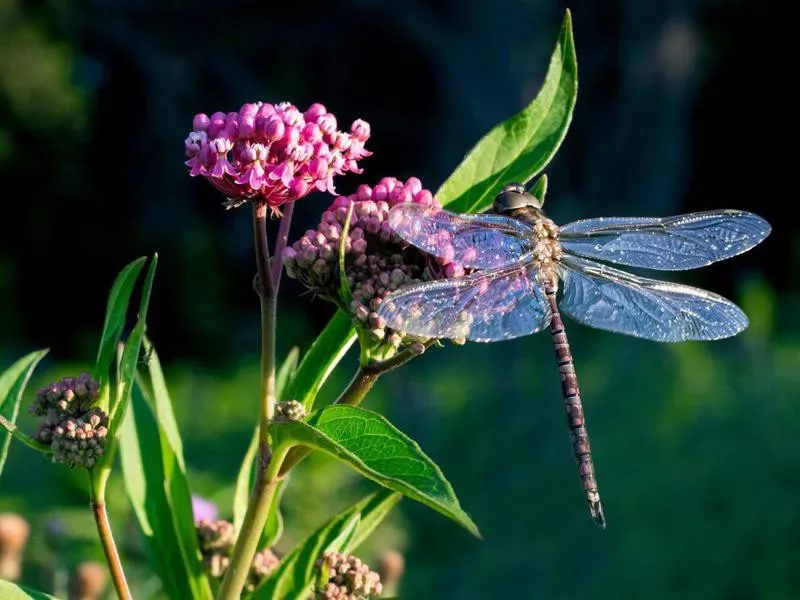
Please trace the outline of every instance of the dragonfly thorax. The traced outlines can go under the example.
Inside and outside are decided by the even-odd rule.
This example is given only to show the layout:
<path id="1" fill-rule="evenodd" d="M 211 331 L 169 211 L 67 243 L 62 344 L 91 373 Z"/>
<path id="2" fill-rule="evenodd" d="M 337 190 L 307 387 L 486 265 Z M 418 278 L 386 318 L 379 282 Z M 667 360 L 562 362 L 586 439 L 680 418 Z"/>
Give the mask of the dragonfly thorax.
<path id="1" fill-rule="evenodd" d="M 510 211 L 526 207 L 531 207 L 540 209 L 542 205 L 542 201 L 526 191 L 525 187 L 518 183 L 512 183 L 505 186 L 503 189 L 496 197 L 493 204 L 493 212 L 500 214 L 506 214 Z"/>

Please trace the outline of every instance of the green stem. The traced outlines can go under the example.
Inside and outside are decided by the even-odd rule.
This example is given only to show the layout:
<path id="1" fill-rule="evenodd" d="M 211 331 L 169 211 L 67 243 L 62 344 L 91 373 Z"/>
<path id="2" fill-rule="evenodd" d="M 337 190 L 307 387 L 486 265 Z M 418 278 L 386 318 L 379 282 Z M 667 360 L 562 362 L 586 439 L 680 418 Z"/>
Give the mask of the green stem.
<path id="1" fill-rule="evenodd" d="M 273 416 L 275 400 L 275 353 L 277 300 L 274 283 L 269 266 L 269 257 L 266 225 L 267 215 L 267 203 L 254 203 L 254 231 L 256 260 L 258 273 L 256 286 L 261 306 L 261 337 L 262 341 L 259 437 L 259 460 L 253 492 L 235 545 L 231 556 L 230 563 L 217 595 L 218 600 L 237 600 L 240 596 L 254 555 L 269 513 L 271 501 L 277 482 L 276 472 L 281 461 L 273 458 L 269 440 L 269 424 Z"/>
<path id="2" fill-rule="evenodd" d="M 4 429 L 18 440 L 34 450 L 41 452 L 49 451 L 50 447 L 47 445 L 40 442 L 20 431 L 16 424 L 13 423 L 0 414 L 0 424 Z"/>
<path id="3" fill-rule="evenodd" d="M 91 505 L 100 540 L 110 571 L 113 584 L 119 600 L 132 600 L 132 596 L 130 591 L 113 537 L 107 513 L 104 493 L 95 487 L 93 474 L 89 472 Z"/>

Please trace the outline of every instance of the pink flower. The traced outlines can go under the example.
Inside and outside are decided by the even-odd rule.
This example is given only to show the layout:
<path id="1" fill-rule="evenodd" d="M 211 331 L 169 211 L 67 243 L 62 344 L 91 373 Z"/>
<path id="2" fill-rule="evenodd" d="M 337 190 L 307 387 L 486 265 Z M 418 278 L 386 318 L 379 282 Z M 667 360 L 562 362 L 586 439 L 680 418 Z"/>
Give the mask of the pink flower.
<path id="1" fill-rule="evenodd" d="M 349 308 L 356 324 L 370 333 L 371 353 L 388 357 L 403 348 L 418 352 L 424 350 L 423 339 L 404 335 L 387 326 L 377 312 L 384 298 L 402 286 L 420 281 L 463 276 L 464 268 L 427 254 L 403 241 L 389 226 L 389 209 L 399 203 L 417 203 L 426 206 L 438 206 L 430 191 L 423 189 L 420 179 L 410 178 L 404 183 L 394 178 L 384 178 L 373 187 L 362 185 L 350 196 L 339 196 L 324 213 L 317 229 L 308 230 L 299 240 L 283 251 L 282 259 L 289 276 L 299 280 L 318 296 L 340 304 L 352 300 Z M 344 244 L 346 277 L 353 299 L 339 297 L 339 249 L 345 222 L 351 203 L 354 207 Z M 321 175 L 326 166 L 323 158 L 308 166 L 315 176 Z M 359 126 L 353 125 L 354 134 L 347 139 L 356 140 L 356 129 L 360 136 L 368 135 L 368 125 Z"/>
<path id="2" fill-rule="evenodd" d="M 337 130 L 337 120 L 322 104 L 314 103 L 303 113 L 290 103 L 271 104 L 259 102 L 244 104 L 238 112 L 195 115 L 192 129 L 184 142 L 190 176 L 202 176 L 227 197 L 229 206 L 237 206 L 247 201 L 264 202 L 276 213 L 281 205 L 299 199 L 314 190 L 335 193 L 334 176 L 349 172 L 362 173 L 357 162 L 372 154 L 363 147 L 370 135 L 370 125 L 360 119 L 351 124 L 350 134 Z"/>
<path id="3" fill-rule="evenodd" d="M 216 504 L 197 495 L 192 495 L 191 499 L 194 518 L 195 523 L 205 520 L 210 521 L 216 521 L 218 513 L 218 508 Z"/>

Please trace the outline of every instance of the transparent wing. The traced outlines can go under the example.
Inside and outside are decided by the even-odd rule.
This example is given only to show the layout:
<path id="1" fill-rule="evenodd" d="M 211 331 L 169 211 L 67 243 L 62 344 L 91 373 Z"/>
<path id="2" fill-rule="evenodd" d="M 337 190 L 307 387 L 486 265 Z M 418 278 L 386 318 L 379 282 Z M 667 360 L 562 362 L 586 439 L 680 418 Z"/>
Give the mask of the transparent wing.
<path id="1" fill-rule="evenodd" d="M 382 303 L 377 314 L 384 318 L 388 327 L 411 334 L 435 338 L 465 338 L 472 341 L 487 342 L 509 339 L 533 333 L 549 325 L 551 314 L 544 290 L 536 279 L 536 269 L 529 264 L 512 266 L 489 271 L 476 272 L 466 277 L 420 283 L 405 287 L 390 295 Z"/>
<path id="2" fill-rule="evenodd" d="M 561 261 L 559 274 L 563 281 L 563 294 L 560 304 L 561 309 L 572 318 L 589 326 L 661 342 L 676 342 L 690 340 L 711 340 L 729 337 L 741 332 L 749 324 L 746 315 L 734 304 L 721 296 L 698 288 L 640 277 L 585 259 L 565 255 Z"/>
<path id="3" fill-rule="evenodd" d="M 519 220 L 492 214 L 457 214 L 435 207 L 427 207 L 419 204 L 406 203 L 393 206 L 389 215 L 389 224 L 400 237 L 428 253 L 470 268 L 489 269 L 526 261 L 532 250 L 532 227 Z"/>
<path id="4" fill-rule="evenodd" d="M 716 210 L 662 218 L 602 218 L 582 220 L 567 224 L 559 229 L 559 238 L 562 248 L 569 253 L 630 266 L 661 270 L 682 270 L 696 268 L 737 255 L 750 249 L 767 237 L 771 230 L 769 222 L 750 212 L 731 210 Z"/>

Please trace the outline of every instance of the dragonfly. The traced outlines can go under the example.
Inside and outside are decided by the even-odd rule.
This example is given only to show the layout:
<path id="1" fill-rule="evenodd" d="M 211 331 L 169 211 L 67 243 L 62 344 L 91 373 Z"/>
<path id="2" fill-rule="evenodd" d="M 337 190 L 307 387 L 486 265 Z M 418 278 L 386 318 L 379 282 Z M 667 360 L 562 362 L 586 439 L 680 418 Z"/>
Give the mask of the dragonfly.
<path id="1" fill-rule="evenodd" d="M 469 273 L 459 278 L 433 280 L 404 286 L 385 298 L 377 312 L 391 329 L 428 338 L 495 342 L 532 334 L 549 327 L 561 382 L 561 388 L 573 452 L 591 518 L 602 529 L 607 524 L 599 493 L 575 366 L 561 313 L 587 326 L 660 342 L 721 339 L 736 335 L 748 326 L 748 318 L 738 306 L 720 295 L 695 287 L 635 275 L 605 263 L 652 270 L 675 271 L 697 268 L 743 253 L 764 240 L 772 230 L 768 222 L 758 215 L 740 210 L 714 210 L 661 218 L 639 217 L 603 217 L 575 221 L 559 227 L 543 213 L 542 203 L 520 183 L 510 183 L 496 197 L 489 213 L 459 214 L 438 207 L 407 203 L 395 205 L 389 214 L 389 224 L 403 240 L 429 254 L 463 266 Z"/>

